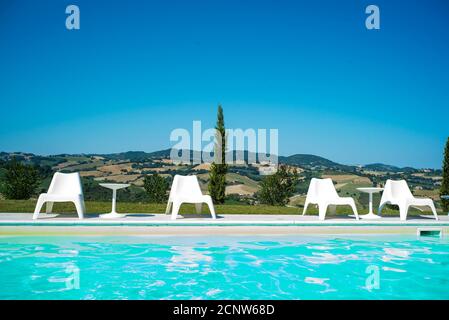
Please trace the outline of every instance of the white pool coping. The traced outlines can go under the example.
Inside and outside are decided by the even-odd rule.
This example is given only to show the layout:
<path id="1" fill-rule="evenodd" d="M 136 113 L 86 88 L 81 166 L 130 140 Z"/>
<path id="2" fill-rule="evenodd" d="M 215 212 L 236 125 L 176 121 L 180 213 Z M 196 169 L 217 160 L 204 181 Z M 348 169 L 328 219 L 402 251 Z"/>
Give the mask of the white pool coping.
<path id="1" fill-rule="evenodd" d="M 131 225 L 141 226 L 145 225 L 152 226 L 225 226 L 230 225 L 234 226 L 259 225 L 296 225 L 303 226 L 314 225 L 321 226 L 330 225 L 337 226 L 341 225 L 362 226 L 443 226 L 449 226 L 449 215 L 440 215 L 438 221 L 431 215 L 410 216 L 406 221 L 402 221 L 397 217 L 384 217 L 374 220 L 366 220 L 362 219 L 358 220 L 349 216 L 327 217 L 325 221 L 320 221 L 316 215 L 273 215 L 251 214 L 222 214 L 217 216 L 217 219 L 213 219 L 208 215 L 193 215 L 180 216 L 175 220 L 171 220 L 170 215 L 156 213 L 142 214 L 127 214 L 124 218 L 114 219 L 107 219 L 101 218 L 96 214 L 89 214 L 83 219 L 78 219 L 75 215 L 41 214 L 37 220 L 32 220 L 32 213 L 0 213 L 0 226 L 15 225 L 41 226 L 45 225 L 84 226 L 133 226 Z"/>
<path id="2" fill-rule="evenodd" d="M 129 214 L 121 219 L 104 219 L 96 215 L 86 215 L 85 219 L 80 220 L 74 215 L 43 214 L 36 220 L 32 220 L 32 213 L 0 213 L 0 236 L 23 235 L 172 235 L 269 235 L 328 234 L 416 234 L 418 228 L 440 228 L 445 235 L 449 234 L 449 216 L 442 214 L 437 222 L 431 215 L 411 216 L 407 221 L 400 221 L 399 217 L 386 217 L 376 220 L 356 220 L 348 216 L 328 217 L 323 221 L 319 221 L 317 215 L 269 215 L 247 214 L 221 214 L 214 220 L 208 215 L 187 215 L 176 220 L 171 220 L 169 215 L 161 214 Z"/>

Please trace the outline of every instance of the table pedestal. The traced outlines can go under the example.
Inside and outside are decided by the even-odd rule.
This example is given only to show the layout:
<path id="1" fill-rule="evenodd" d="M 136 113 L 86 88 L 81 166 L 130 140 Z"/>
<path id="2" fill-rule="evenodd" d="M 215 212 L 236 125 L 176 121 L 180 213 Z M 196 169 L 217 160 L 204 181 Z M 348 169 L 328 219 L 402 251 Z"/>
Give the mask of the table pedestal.
<path id="1" fill-rule="evenodd" d="M 109 213 L 100 215 L 101 218 L 109 219 L 113 219 L 122 218 L 126 216 L 125 214 L 121 214 L 116 212 L 116 197 L 117 189 L 113 189 L 112 206 L 112 211 Z"/>
<path id="2" fill-rule="evenodd" d="M 113 219 L 122 218 L 126 216 L 125 214 L 116 213 L 114 212 L 110 212 L 112 213 L 102 214 L 100 216 L 101 218 L 106 219 Z"/>
<path id="3" fill-rule="evenodd" d="M 360 218 L 365 219 L 379 219 L 382 217 L 373 213 L 367 213 L 369 214 L 361 215 L 360 214 Z"/>
<path id="4" fill-rule="evenodd" d="M 369 213 L 364 215 L 360 215 L 360 218 L 365 219 L 380 219 L 381 217 L 381 216 L 374 214 L 373 209 L 373 192 L 368 192 L 369 194 Z"/>

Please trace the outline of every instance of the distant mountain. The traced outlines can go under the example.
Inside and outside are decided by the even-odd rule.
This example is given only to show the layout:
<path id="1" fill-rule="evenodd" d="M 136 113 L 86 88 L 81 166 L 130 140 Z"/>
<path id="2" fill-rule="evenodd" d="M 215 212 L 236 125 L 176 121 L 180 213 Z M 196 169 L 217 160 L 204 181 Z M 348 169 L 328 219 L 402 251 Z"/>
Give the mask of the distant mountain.
<path id="1" fill-rule="evenodd" d="M 42 156 L 30 153 L 18 152 L 0 152 L 0 161 L 9 161 L 13 159 L 24 163 L 31 164 L 39 166 L 54 166 L 60 163 L 67 161 L 66 159 L 69 155 Z"/>
<path id="2" fill-rule="evenodd" d="M 379 163 L 373 163 L 375 164 L 372 164 L 364 165 L 362 169 L 374 171 L 389 172 L 396 172 L 394 173 L 401 172 L 413 172 L 418 171 L 414 168 L 408 167 L 404 167 L 402 168 L 390 165 Z"/>
<path id="3" fill-rule="evenodd" d="M 172 150 L 170 149 L 161 150 L 149 153 L 141 151 L 130 151 L 121 153 L 107 154 L 90 154 L 87 156 L 100 156 L 104 158 L 109 160 L 122 161 L 127 160 L 132 161 L 144 161 L 148 160 L 155 159 L 169 158 L 171 154 Z M 246 150 L 241 154 L 237 151 L 232 151 L 233 159 L 237 159 L 237 153 L 239 153 L 239 160 L 242 160 L 248 163 L 250 159 L 256 159 L 256 162 L 259 162 L 258 154 L 253 153 Z M 195 156 L 200 158 L 200 155 L 194 154 L 193 150 L 178 150 L 179 157 L 181 156 L 181 152 L 189 154 L 189 160 L 192 161 Z M 212 157 L 214 152 L 211 152 Z"/>
<path id="4" fill-rule="evenodd" d="M 15 158 L 19 161 L 40 165 L 44 165 L 53 166 L 66 161 L 74 157 L 81 158 L 87 158 L 95 156 L 100 156 L 108 160 L 119 161 L 141 162 L 150 161 L 156 159 L 170 158 L 171 149 L 165 149 L 153 152 L 135 151 L 129 151 L 120 153 L 104 154 L 64 154 L 45 156 L 35 155 L 31 153 L 17 152 L 0 152 L 0 160 L 6 161 Z M 278 156 L 279 163 L 297 166 L 307 169 L 328 169 L 349 172 L 355 172 L 358 168 L 354 166 L 340 164 L 319 156 L 308 154 L 297 154 L 289 156 Z M 374 163 L 362 166 L 363 169 L 367 170 L 398 173 L 396 172 L 406 172 L 410 173 L 417 172 L 417 168 L 405 167 L 401 168 L 396 166 L 379 163 Z M 243 153 L 243 160 L 247 163 L 249 158 L 254 159 L 259 163 L 259 156 L 246 150 Z M 190 160 L 193 159 L 193 150 L 183 150 L 190 153 Z M 238 151 L 233 151 L 234 160 Z"/>
<path id="5" fill-rule="evenodd" d="M 88 156 L 100 156 L 106 159 L 111 160 L 121 161 L 128 160 L 132 162 L 137 162 L 149 160 L 154 159 L 166 158 L 170 156 L 170 149 L 163 150 L 149 153 L 142 151 L 129 151 L 120 153 L 106 154 L 91 154 Z"/>
<path id="6" fill-rule="evenodd" d="M 363 168 L 367 170 L 378 171 L 386 171 L 397 172 L 399 169 L 399 167 L 384 164 L 380 163 L 372 163 L 374 164 L 370 164 L 362 166 Z"/>
<path id="7" fill-rule="evenodd" d="M 297 154 L 290 156 L 286 157 L 280 156 L 278 161 L 285 164 L 308 168 L 322 168 L 340 170 L 347 171 L 351 171 L 349 172 L 355 171 L 356 167 L 352 166 L 344 165 L 340 164 L 319 156 L 307 154 Z"/>

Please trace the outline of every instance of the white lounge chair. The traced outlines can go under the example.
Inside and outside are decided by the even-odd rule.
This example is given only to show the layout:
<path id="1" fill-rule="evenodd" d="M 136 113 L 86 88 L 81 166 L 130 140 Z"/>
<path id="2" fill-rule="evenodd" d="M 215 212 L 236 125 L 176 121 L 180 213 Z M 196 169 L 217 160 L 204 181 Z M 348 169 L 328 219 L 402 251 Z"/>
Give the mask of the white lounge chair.
<path id="1" fill-rule="evenodd" d="M 409 188 L 405 180 L 394 181 L 389 179 L 386 183 L 381 199 L 378 211 L 379 215 L 386 204 L 398 205 L 400 212 L 400 220 L 406 221 L 408 210 L 410 206 L 426 206 L 430 207 L 434 215 L 436 220 L 438 220 L 438 218 L 434 204 L 432 199 L 428 198 L 418 198 L 414 197 Z"/>
<path id="2" fill-rule="evenodd" d="M 322 179 L 312 178 L 309 187 L 306 199 L 304 206 L 303 215 L 305 215 L 307 208 L 309 204 L 314 204 L 318 205 L 319 211 L 319 220 L 325 220 L 325 217 L 328 206 L 330 206 L 334 209 L 336 205 L 347 205 L 351 206 L 357 220 L 359 220 L 357 209 L 355 205 L 354 199 L 350 197 L 340 197 L 337 192 L 331 179 L 330 178 Z"/>
<path id="3" fill-rule="evenodd" d="M 195 204 L 196 210 L 197 213 L 201 213 L 202 203 L 206 203 L 208 206 L 211 213 L 213 219 L 216 219 L 216 216 L 213 204 L 212 199 L 209 195 L 203 195 L 201 191 L 199 183 L 196 176 L 187 176 L 175 175 L 170 193 L 166 210 L 166 214 L 170 214 L 170 210 L 172 207 L 171 219 L 175 220 L 178 214 L 180 207 L 182 203 L 191 203 Z"/>
<path id="4" fill-rule="evenodd" d="M 53 177 L 47 193 L 40 194 L 36 206 L 33 217 L 33 219 L 37 219 L 43 205 L 46 203 L 46 212 L 51 214 L 54 202 L 72 202 L 75 204 L 76 210 L 80 219 L 83 219 L 85 210 L 84 198 L 81 181 L 79 173 L 64 173 L 56 172 Z"/>

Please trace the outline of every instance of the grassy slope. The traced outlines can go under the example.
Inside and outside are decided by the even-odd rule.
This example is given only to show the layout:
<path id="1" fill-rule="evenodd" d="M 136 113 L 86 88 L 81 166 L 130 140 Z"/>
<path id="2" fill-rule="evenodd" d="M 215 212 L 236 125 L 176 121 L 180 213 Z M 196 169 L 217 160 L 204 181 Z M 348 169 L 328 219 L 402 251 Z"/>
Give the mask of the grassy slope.
<path id="1" fill-rule="evenodd" d="M 99 160 L 89 163 L 81 164 L 71 165 L 64 168 L 65 170 L 74 172 L 75 171 L 95 170 L 98 170 L 98 168 L 104 166 L 106 162 Z"/>
<path id="2" fill-rule="evenodd" d="M 234 173 L 228 173 L 226 176 L 227 181 L 230 182 L 235 182 L 243 184 L 248 186 L 256 190 L 260 187 L 259 186 L 257 182 L 251 179 L 246 176 L 244 176 Z"/>
<path id="3" fill-rule="evenodd" d="M 216 205 L 215 207 L 217 214 L 298 214 L 302 213 L 302 207 L 298 208 L 294 207 L 280 207 L 261 205 L 254 206 L 244 205 Z M 132 203 L 127 203 L 118 201 L 117 206 L 118 211 L 124 213 L 165 213 L 166 204 Z M 6 212 L 10 213 L 21 212 L 33 212 L 36 202 L 35 200 L 0 200 L 0 212 Z M 106 213 L 111 211 L 111 202 L 87 201 L 86 208 L 88 213 Z M 61 213 L 75 213 L 75 209 L 72 203 L 56 203 L 54 207 L 54 212 Z M 181 207 L 181 213 L 195 213 L 194 206 L 186 204 Z M 339 206 L 337 209 L 337 215 L 347 215 L 350 211 L 349 207 Z M 389 209 L 384 211 L 384 215 L 398 215 L 397 211 Z M 308 214 L 317 215 L 317 209 L 312 206 L 308 210 Z M 423 214 L 416 210 L 410 210 L 409 215 Z M 208 212 L 207 206 L 203 205 L 204 212 Z M 360 214 L 366 213 L 365 210 L 359 210 Z"/>
<path id="4" fill-rule="evenodd" d="M 269 206 L 221 205 L 216 205 L 215 208 L 217 213 L 240 214 L 295 214 L 299 212 L 298 208 L 279 207 Z M 126 203 L 118 201 L 117 204 L 117 211 L 125 213 L 164 213 L 166 208 L 166 204 L 132 203 Z M 0 200 L 0 212 L 33 212 L 36 202 L 33 200 Z M 88 213 L 106 213 L 111 211 L 111 202 L 86 201 L 86 209 Z M 74 213 L 75 211 L 74 205 L 69 203 L 56 203 L 54 206 L 54 212 L 69 213 Z M 181 207 L 181 213 L 196 213 L 193 205 L 186 204 Z M 207 206 L 203 205 L 203 211 L 208 212 Z"/>

